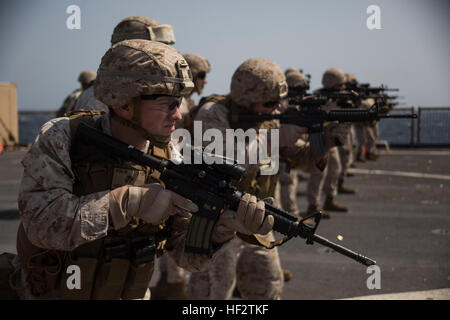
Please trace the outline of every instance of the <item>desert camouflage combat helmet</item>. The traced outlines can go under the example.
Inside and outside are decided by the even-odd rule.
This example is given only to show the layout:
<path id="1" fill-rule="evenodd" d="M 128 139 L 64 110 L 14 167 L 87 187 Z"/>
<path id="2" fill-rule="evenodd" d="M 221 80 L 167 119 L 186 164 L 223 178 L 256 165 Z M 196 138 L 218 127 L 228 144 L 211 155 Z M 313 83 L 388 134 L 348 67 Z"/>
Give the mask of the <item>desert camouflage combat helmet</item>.
<path id="1" fill-rule="evenodd" d="M 288 68 L 285 72 L 286 80 L 289 88 L 291 88 L 308 85 L 308 80 L 298 69 L 292 68 Z"/>
<path id="2" fill-rule="evenodd" d="M 167 24 L 161 24 L 157 21 L 151 18 L 139 16 L 132 16 L 124 19 L 115 27 L 111 39 L 111 45 L 124 40 L 135 39 L 142 39 L 156 41 L 168 44 L 175 44 L 175 38 L 172 26 Z"/>
<path id="3" fill-rule="evenodd" d="M 183 56 L 186 60 L 189 65 L 189 66 L 194 77 L 195 78 L 198 74 L 202 72 L 206 73 L 210 72 L 211 68 L 209 61 L 205 58 L 199 55 L 195 54 L 187 53 L 188 54 L 183 54 Z"/>
<path id="4" fill-rule="evenodd" d="M 253 104 L 258 103 L 262 103 L 272 101 L 278 101 L 286 97 L 288 89 L 287 87 L 286 78 L 281 69 L 276 63 L 264 58 L 251 58 L 242 63 L 233 74 L 231 84 L 230 93 L 232 101 L 241 106 L 245 107 L 249 107 Z"/>
<path id="5" fill-rule="evenodd" d="M 298 69 L 294 67 L 290 67 L 285 70 L 285 75 L 286 75 L 292 72 L 299 72 L 299 69 Z"/>
<path id="6" fill-rule="evenodd" d="M 326 88 L 332 88 L 337 85 L 340 85 L 345 83 L 345 75 L 343 71 L 341 69 L 337 68 L 329 68 L 331 69 L 327 69 L 323 75 L 322 80 L 322 85 Z"/>
<path id="7" fill-rule="evenodd" d="M 83 85 L 88 85 L 93 81 L 94 81 L 96 77 L 96 73 L 93 71 L 89 70 L 85 70 L 81 72 L 78 78 L 78 81 Z"/>
<path id="8" fill-rule="evenodd" d="M 345 73 L 345 82 L 352 85 L 356 85 L 358 83 L 357 79 L 355 75 L 351 73 Z"/>
<path id="9" fill-rule="evenodd" d="M 94 93 L 96 98 L 108 106 L 114 109 L 125 105 L 130 102 L 133 98 L 143 95 L 150 95 L 159 94 L 176 96 L 187 95 L 193 90 L 194 86 L 190 69 L 186 61 L 180 53 L 172 47 L 164 44 L 160 42 L 136 39 L 137 40 L 125 40 L 114 45 L 104 54 L 97 72 L 97 78 L 94 85 Z"/>

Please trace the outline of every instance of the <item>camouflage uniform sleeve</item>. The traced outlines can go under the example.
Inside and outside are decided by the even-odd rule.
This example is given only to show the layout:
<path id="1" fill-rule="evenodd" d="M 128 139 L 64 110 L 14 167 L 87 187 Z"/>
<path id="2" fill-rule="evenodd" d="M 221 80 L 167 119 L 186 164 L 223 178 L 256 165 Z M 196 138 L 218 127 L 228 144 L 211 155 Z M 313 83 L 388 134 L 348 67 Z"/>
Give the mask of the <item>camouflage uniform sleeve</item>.
<path id="1" fill-rule="evenodd" d="M 196 121 L 202 121 L 202 134 L 204 134 L 206 130 L 211 129 L 215 129 L 219 130 L 222 135 L 223 139 L 223 144 L 222 148 L 223 156 L 227 156 L 226 139 L 227 135 L 226 133 L 227 129 L 231 129 L 231 126 L 229 122 L 229 113 L 228 108 L 218 103 L 211 102 L 205 104 L 198 112 L 195 118 Z M 248 150 L 249 146 L 246 142 L 245 161 L 238 163 L 242 166 L 249 172 L 255 170 L 259 170 L 259 166 L 256 164 L 249 164 L 248 154 L 249 154 Z M 238 152 L 244 152 L 235 147 L 234 150 L 233 159 L 238 160 Z M 203 148 L 209 145 L 212 141 L 203 141 Z M 194 133 L 195 136 L 195 130 Z"/>
<path id="2" fill-rule="evenodd" d="M 195 121 L 202 121 L 202 133 L 209 129 L 218 129 L 222 134 L 224 138 L 226 135 L 226 129 L 229 129 L 231 127 L 228 119 L 228 109 L 223 105 L 212 102 L 210 102 L 201 107 L 198 112 L 195 118 Z M 209 144 L 209 142 L 204 142 L 205 146 Z"/>
<path id="3" fill-rule="evenodd" d="M 310 144 L 306 138 L 305 129 L 294 125 L 282 124 L 280 128 L 280 155 L 281 159 L 286 161 L 290 164 L 291 168 L 297 168 L 305 172 L 312 173 L 320 172 L 322 167 L 323 158 L 312 157 Z"/>
<path id="4" fill-rule="evenodd" d="M 320 108 L 323 109 L 321 110 L 328 111 L 336 109 L 340 109 L 340 108 L 337 103 L 337 101 L 328 100 L 328 102 Z"/>
<path id="5" fill-rule="evenodd" d="M 368 98 L 361 101 L 361 108 L 366 109 L 370 109 L 370 108 L 375 102 L 375 100 L 371 98 Z"/>
<path id="6" fill-rule="evenodd" d="M 225 139 L 226 135 L 226 129 L 230 129 L 230 124 L 228 120 L 228 109 L 223 105 L 211 102 L 202 106 L 195 117 L 194 121 L 201 121 L 202 129 L 201 136 L 203 137 L 204 133 L 208 130 L 219 130 L 223 138 L 222 151 L 222 155 L 226 156 L 225 155 L 226 149 L 226 143 Z M 203 147 L 207 147 L 211 142 L 209 141 L 205 141 L 204 142 L 202 138 Z M 194 140 L 198 133 L 194 130 Z M 216 152 L 218 150 L 213 150 Z"/>
<path id="7" fill-rule="evenodd" d="M 24 171 L 19 193 L 18 202 L 22 223 L 29 239 L 34 245 L 44 248 L 69 251 L 85 243 L 105 236 L 108 228 L 109 192 L 101 192 L 78 197 L 71 192 L 75 177 L 71 167 L 71 162 L 69 154 L 71 142 L 68 118 L 57 118 L 44 124 L 34 143 L 22 161 Z"/>
<path id="8" fill-rule="evenodd" d="M 368 98 L 361 101 L 361 103 L 360 108 L 364 109 L 369 110 L 375 102 L 375 100 L 371 98 Z M 360 127 L 365 127 L 373 123 L 372 121 L 368 121 L 364 122 L 358 122 L 354 123 L 355 126 Z"/>

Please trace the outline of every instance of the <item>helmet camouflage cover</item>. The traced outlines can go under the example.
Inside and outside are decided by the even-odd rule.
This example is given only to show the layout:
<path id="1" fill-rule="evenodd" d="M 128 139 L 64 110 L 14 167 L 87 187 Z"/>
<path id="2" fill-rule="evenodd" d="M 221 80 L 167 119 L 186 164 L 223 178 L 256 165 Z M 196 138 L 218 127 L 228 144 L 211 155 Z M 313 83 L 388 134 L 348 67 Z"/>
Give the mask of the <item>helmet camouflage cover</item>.
<path id="1" fill-rule="evenodd" d="M 183 56 L 186 60 L 189 65 L 189 66 L 194 77 L 195 78 L 200 72 L 204 72 L 206 73 L 210 72 L 211 68 L 211 66 L 208 60 L 200 55 L 187 53 L 188 54 L 183 54 Z"/>
<path id="2" fill-rule="evenodd" d="M 87 85 L 93 81 L 94 81 L 96 77 L 96 73 L 93 71 L 89 70 L 85 70 L 81 72 L 78 78 L 78 81 L 82 84 Z"/>
<path id="3" fill-rule="evenodd" d="M 355 85 L 358 83 L 357 79 L 355 75 L 351 73 L 345 73 L 345 82 L 350 84 Z"/>
<path id="4" fill-rule="evenodd" d="M 337 85 L 340 85 L 345 83 L 345 75 L 343 71 L 341 69 L 337 68 L 331 68 L 327 70 L 326 70 L 322 78 L 322 85 L 326 88 L 331 88 Z"/>
<path id="5" fill-rule="evenodd" d="M 285 70 L 285 75 L 286 75 L 291 72 L 299 72 L 300 70 L 294 67 L 290 67 Z"/>
<path id="6" fill-rule="evenodd" d="M 232 101 L 244 107 L 248 107 L 256 103 L 262 103 L 272 101 L 278 101 L 287 96 L 287 87 L 286 78 L 281 69 L 276 63 L 264 58 L 251 58 L 242 63 L 233 74 L 231 84 L 230 93 Z"/>
<path id="7" fill-rule="evenodd" d="M 300 86 L 304 86 L 308 85 L 308 79 L 297 69 L 293 68 L 289 68 L 285 71 L 286 79 L 289 88 L 297 87 Z"/>
<path id="8" fill-rule="evenodd" d="M 101 101 L 111 108 L 118 108 L 128 103 L 134 98 L 143 95 L 162 94 L 176 96 L 187 95 L 193 90 L 194 86 L 190 69 L 187 63 L 181 54 L 174 48 L 160 42 L 144 40 L 125 40 L 114 45 L 106 52 L 102 59 L 97 72 L 97 78 L 94 84 L 94 93 L 97 99 Z"/>
<path id="9" fill-rule="evenodd" d="M 161 24 L 157 21 L 151 18 L 139 16 L 132 16 L 124 19 L 115 27 L 111 39 L 111 45 L 124 40 L 135 39 L 142 39 L 156 41 L 168 44 L 175 44 L 175 38 L 172 26 L 167 24 Z"/>

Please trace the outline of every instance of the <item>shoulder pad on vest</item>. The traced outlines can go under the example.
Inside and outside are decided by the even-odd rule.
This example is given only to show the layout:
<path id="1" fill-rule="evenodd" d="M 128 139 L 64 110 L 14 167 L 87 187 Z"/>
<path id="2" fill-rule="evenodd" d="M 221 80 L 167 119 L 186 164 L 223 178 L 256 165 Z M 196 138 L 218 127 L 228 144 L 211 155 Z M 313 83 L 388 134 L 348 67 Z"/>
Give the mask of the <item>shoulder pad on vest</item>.
<path id="1" fill-rule="evenodd" d="M 223 104 L 226 99 L 227 99 L 228 95 L 222 95 L 212 94 L 212 95 L 205 97 L 201 98 L 201 99 L 199 102 L 198 107 L 200 107 L 207 103 L 211 102 Z"/>
<path id="2" fill-rule="evenodd" d="M 106 113 L 102 111 L 82 110 L 76 110 L 72 112 L 71 112 L 69 117 L 69 121 L 71 136 L 72 141 L 75 137 L 76 131 L 80 123 L 84 123 L 97 129 L 100 129 L 100 122 L 98 121 L 94 121 L 93 117 L 98 115 L 102 115 Z"/>

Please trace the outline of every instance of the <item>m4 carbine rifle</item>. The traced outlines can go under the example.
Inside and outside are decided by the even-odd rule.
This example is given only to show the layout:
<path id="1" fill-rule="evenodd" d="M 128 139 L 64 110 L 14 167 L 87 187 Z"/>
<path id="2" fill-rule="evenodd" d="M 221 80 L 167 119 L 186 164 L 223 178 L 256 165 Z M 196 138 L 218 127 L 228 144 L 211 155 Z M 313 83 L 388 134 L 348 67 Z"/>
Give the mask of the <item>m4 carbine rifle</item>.
<path id="1" fill-rule="evenodd" d="M 352 105 L 351 108 L 355 108 L 359 106 L 363 98 L 360 94 L 353 90 L 348 90 L 326 89 L 320 89 L 313 94 L 316 99 L 321 100 L 327 100 L 336 101 L 338 106 L 342 108 L 350 108 L 347 102 L 351 101 Z M 302 99 L 302 97 L 299 98 Z"/>
<path id="2" fill-rule="evenodd" d="M 355 91 L 359 93 L 363 93 L 364 95 L 373 94 L 378 94 L 383 93 L 389 91 L 393 92 L 395 91 L 399 91 L 399 89 L 397 88 L 389 88 L 386 86 L 382 85 L 378 87 L 370 87 L 370 83 L 362 83 L 355 86 L 350 87 L 350 89 Z"/>
<path id="3" fill-rule="evenodd" d="M 73 147 L 80 143 L 86 148 L 92 148 L 92 152 L 102 149 L 104 156 L 114 161 L 128 161 L 155 169 L 160 172 L 160 179 L 164 184 L 166 189 L 170 190 L 194 202 L 199 208 L 198 212 L 194 213 L 191 219 L 186 241 L 186 252 L 207 255 L 212 253 L 211 238 L 214 225 L 224 209 L 237 210 L 242 194 L 237 188 L 233 186 L 233 181 L 239 181 L 246 170 L 234 163 L 212 164 L 188 164 L 183 162 L 167 161 L 144 153 L 129 145 L 84 124 L 80 124 L 77 129 Z M 300 237 L 306 239 L 307 244 L 319 243 L 332 249 L 368 267 L 377 263 L 373 260 L 330 241 L 325 238 L 315 234 L 321 218 L 320 211 L 300 221 L 294 216 L 266 202 L 265 207 L 265 214 L 274 216 L 274 230 L 282 234 L 286 237 L 277 244 L 281 244 L 293 237 Z M 314 218 L 314 226 L 309 226 L 303 222 L 309 218 Z"/>
<path id="4" fill-rule="evenodd" d="M 369 110 L 365 109 L 336 109 L 327 111 L 320 109 L 328 102 L 328 97 L 318 97 L 304 98 L 302 97 L 291 99 L 289 104 L 296 105 L 300 107 L 289 107 L 284 113 L 278 114 L 249 113 L 239 114 L 239 122 L 249 122 L 270 120 L 277 119 L 283 124 L 290 124 L 308 128 L 309 139 L 312 153 L 313 156 L 319 156 L 323 155 L 325 151 L 322 139 L 323 127 L 324 123 L 329 122 L 337 121 L 341 123 L 350 122 L 356 122 L 377 121 L 381 119 L 394 118 L 417 118 L 417 114 L 405 115 L 392 115 L 379 112 L 377 102 Z"/>
<path id="5" fill-rule="evenodd" d="M 397 96 L 388 96 L 387 93 L 390 92 L 399 91 L 399 89 L 397 88 L 389 88 L 385 86 L 381 85 L 380 87 L 370 87 L 370 84 L 366 83 L 361 83 L 363 84 L 360 84 L 348 86 L 348 88 L 362 97 L 362 99 L 370 98 L 374 98 L 377 101 L 383 102 L 387 99 L 395 99 L 399 97 Z"/>

